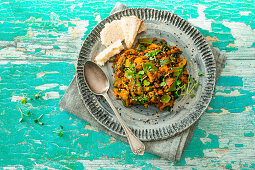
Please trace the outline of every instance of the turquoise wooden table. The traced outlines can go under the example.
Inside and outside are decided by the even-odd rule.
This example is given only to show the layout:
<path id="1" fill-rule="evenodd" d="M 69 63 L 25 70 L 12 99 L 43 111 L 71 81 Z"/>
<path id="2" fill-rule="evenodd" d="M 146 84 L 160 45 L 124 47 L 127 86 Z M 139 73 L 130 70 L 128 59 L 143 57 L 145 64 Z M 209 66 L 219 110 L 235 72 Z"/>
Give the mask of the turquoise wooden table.
<path id="1" fill-rule="evenodd" d="M 17 1 L 9 0 L 0 0 L 0 169 L 10 168 L 25 169 L 46 169 L 50 168 L 61 169 L 113 169 L 128 169 L 132 168 L 145 169 L 167 169 L 174 168 L 179 169 L 183 168 L 192 169 L 251 169 L 255 168 L 255 122 L 254 118 L 255 106 L 255 21 L 255 1 L 241 1 L 235 0 L 221 1 L 207 0 L 185 1 L 181 0 L 169 1 L 158 0 L 154 1 L 119 1 L 131 7 L 149 7 L 167 10 L 179 15 L 195 25 L 212 45 L 219 48 L 228 58 L 222 74 L 217 84 L 214 96 L 207 111 L 201 118 L 193 136 L 180 162 L 175 163 L 164 160 L 147 153 L 143 156 L 135 156 L 131 151 L 128 145 L 117 140 L 107 135 L 67 112 L 59 110 L 58 103 L 75 74 L 75 66 L 77 57 L 83 41 L 93 27 L 102 19 L 108 16 L 117 1 L 97 0 L 93 1 L 87 0 L 52 0 L 44 1 L 22 0 Z"/>

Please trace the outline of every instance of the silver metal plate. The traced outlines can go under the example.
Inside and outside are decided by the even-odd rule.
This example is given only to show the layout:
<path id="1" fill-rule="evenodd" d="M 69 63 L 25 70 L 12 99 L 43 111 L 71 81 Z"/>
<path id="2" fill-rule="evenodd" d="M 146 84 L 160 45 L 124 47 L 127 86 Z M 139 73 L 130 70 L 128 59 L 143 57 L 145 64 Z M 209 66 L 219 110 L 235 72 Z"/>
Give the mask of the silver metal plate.
<path id="1" fill-rule="evenodd" d="M 143 106 L 133 106 L 128 108 L 124 107 L 120 100 L 116 100 L 113 94 L 113 73 L 112 64 L 108 62 L 103 68 L 110 80 L 111 85 L 109 93 L 110 97 L 115 105 L 119 110 L 123 119 L 137 137 L 144 141 L 157 140 L 167 138 L 175 135 L 183 131 L 192 125 L 203 113 L 209 104 L 213 95 L 215 83 L 216 67 L 214 57 L 209 46 L 200 32 L 184 19 L 174 14 L 163 10 L 143 8 L 131 8 L 126 10 L 118 12 L 101 21 L 91 32 L 86 39 L 81 49 L 77 64 L 77 79 L 79 90 L 85 105 L 89 111 L 97 121 L 110 130 L 120 135 L 124 135 L 124 131 L 110 107 L 104 99 L 99 99 L 99 97 L 92 94 L 87 88 L 83 74 L 84 64 L 87 60 L 93 60 L 94 57 L 105 48 L 101 43 L 100 38 L 100 33 L 106 23 L 110 23 L 111 21 L 120 19 L 123 16 L 130 16 L 134 15 L 143 20 L 147 30 L 136 37 L 136 41 L 140 38 L 151 38 L 155 37 L 160 38 L 164 38 L 168 44 L 178 46 L 183 52 L 182 57 L 186 58 L 188 62 L 187 67 L 189 74 L 200 82 L 194 98 L 186 97 L 177 99 L 171 111 L 159 111 L 159 109 L 153 106 L 146 108 Z M 198 75 L 198 71 L 202 71 L 205 75 L 200 77 Z"/>

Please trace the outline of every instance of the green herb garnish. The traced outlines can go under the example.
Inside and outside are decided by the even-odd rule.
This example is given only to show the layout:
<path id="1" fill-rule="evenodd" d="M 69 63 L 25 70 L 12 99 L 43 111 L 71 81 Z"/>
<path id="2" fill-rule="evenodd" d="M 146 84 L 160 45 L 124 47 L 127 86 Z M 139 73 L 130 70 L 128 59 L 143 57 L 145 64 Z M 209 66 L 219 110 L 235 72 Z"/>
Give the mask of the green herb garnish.
<path id="1" fill-rule="evenodd" d="M 149 57 L 150 60 L 156 59 L 155 58 L 153 58 L 154 56 L 158 55 L 161 52 L 161 50 L 151 50 L 151 52 L 146 54 L 147 57 Z M 151 59 L 152 58 L 152 59 Z"/>
<path id="2" fill-rule="evenodd" d="M 143 63 L 143 68 L 144 72 L 145 72 L 153 70 L 157 71 L 159 69 L 152 63 L 145 63 L 144 65 Z"/>
<path id="3" fill-rule="evenodd" d="M 59 137 L 62 137 L 63 136 L 63 132 L 62 132 L 64 127 L 61 125 L 60 126 L 60 130 L 58 131 L 52 131 L 56 133 L 57 133 Z"/>
<path id="4" fill-rule="evenodd" d="M 129 69 L 126 71 L 125 70 L 125 74 L 124 74 L 127 79 L 131 79 L 134 75 L 134 72 Z"/>
<path id="5" fill-rule="evenodd" d="M 177 91 L 181 91 L 181 95 L 185 96 L 188 95 L 192 98 L 196 97 L 195 96 L 193 93 L 194 90 L 196 90 L 199 83 L 199 82 L 193 79 L 193 82 L 190 76 L 188 78 L 188 83 L 183 85 L 184 86 L 178 87 Z"/>
<path id="6" fill-rule="evenodd" d="M 131 64 L 129 67 L 130 70 L 134 70 L 135 66 L 135 64 Z"/>
<path id="7" fill-rule="evenodd" d="M 173 70 L 175 74 L 177 79 L 182 76 L 183 71 L 183 67 L 173 67 Z"/>
<path id="8" fill-rule="evenodd" d="M 58 130 L 58 136 L 61 137 L 63 136 L 62 129 L 63 131 L 63 126 L 60 125 L 60 129 L 61 128 L 59 132 Z"/>
<path id="9" fill-rule="evenodd" d="M 144 80 L 143 83 L 144 86 L 149 86 L 150 84 L 151 83 L 147 80 Z"/>
<path id="10" fill-rule="evenodd" d="M 126 59 L 123 59 L 122 63 L 121 64 L 121 70 L 122 72 L 125 67 L 125 63 Z"/>
<path id="11" fill-rule="evenodd" d="M 169 91 L 175 91 L 176 89 L 176 83 L 172 83 L 172 86 L 171 84 L 170 88 L 167 89 L 167 93 Z"/>
<path id="12" fill-rule="evenodd" d="M 27 99 L 25 98 L 24 97 L 21 101 L 22 104 L 26 104 L 27 103 Z"/>
<path id="13" fill-rule="evenodd" d="M 203 72 L 199 71 L 198 74 L 198 76 L 204 76 L 205 74 Z"/>
<path id="14" fill-rule="evenodd" d="M 194 94 L 190 94 L 190 97 L 193 98 L 196 96 Z"/>
<path id="15" fill-rule="evenodd" d="M 41 93 L 44 92 L 42 93 L 47 94 L 43 91 L 41 91 L 39 92 L 38 93 L 34 95 L 35 100 L 37 100 L 41 97 Z"/>
<path id="16" fill-rule="evenodd" d="M 169 64 L 169 59 L 167 58 L 163 60 L 160 60 L 160 64 L 161 66 Z"/>
<path id="17" fill-rule="evenodd" d="M 170 101 L 171 97 L 168 95 L 166 94 L 161 97 L 161 102 L 164 103 L 168 103 Z"/>
<path id="18" fill-rule="evenodd" d="M 114 65 L 113 70 L 114 73 L 117 68 L 117 65 L 118 64 Z"/>
<path id="19" fill-rule="evenodd" d="M 171 107 L 169 106 L 167 106 L 166 109 L 167 111 L 171 111 Z"/>
<path id="20" fill-rule="evenodd" d="M 150 57 L 149 60 L 154 60 L 156 58 L 154 57 Z"/>
<path id="21" fill-rule="evenodd" d="M 144 73 L 144 71 L 139 71 L 138 73 L 139 75 L 143 75 Z"/>
<path id="22" fill-rule="evenodd" d="M 176 84 L 178 87 L 181 83 L 181 81 L 179 80 L 178 81 L 177 79 Z"/>
<path id="23" fill-rule="evenodd" d="M 132 102 L 133 101 L 136 101 L 140 103 L 141 104 L 145 104 L 149 98 L 148 96 L 138 96 L 134 97 L 131 97 Z"/>
<path id="24" fill-rule="evenodd" d="M 136 52 L 142 52 L 146 50 L 146 47 L 140 44 L 139 44 L 136 50 Z"/>
<path id="25" fill-rule="evenodd" d="M 126 102 L 122 97 L 121 100 L 124 106 L 126 107 L 127 105 L 126 106 Z"/>
<path id="26" fill-rule="evenodd" d="M 21 114 L 21 119 L 20 117 L 19 122 L 22 122 L 23 120 L 24 115 L 25 116 L 29 116 L 33 114 L 29 111 L 28 111 L 26 115 L 23 111 L 22 111 L 20 107 L 18 107 Z"/>
<path id="27" fill-rule="evenodd" d="M 113 85 L 117 82 L 120 78 L 118 78 L 114 81 Z"/>
<path id="28" fill-rule="evenodd" d="M 137 41 L 141 44 L 148 45 L 152 44 L 153 40 L 149 38 L 142 38 Z"/>
<path id="29" fill-rule="evenodd" d="M 166 85 L 165 81 L 164 81 L 159 84 L 162 86 L 166 86 Z"/>
<path id="30" fill-rule="evenodd" d="M 40 120 L 43 115 L 42 113 L 42 115 L 38 117 L 38 118 L 34 120 L 34 123 L 40 123 L 38 124 L 43 125 L 42 121 L 41 123 Z"/>

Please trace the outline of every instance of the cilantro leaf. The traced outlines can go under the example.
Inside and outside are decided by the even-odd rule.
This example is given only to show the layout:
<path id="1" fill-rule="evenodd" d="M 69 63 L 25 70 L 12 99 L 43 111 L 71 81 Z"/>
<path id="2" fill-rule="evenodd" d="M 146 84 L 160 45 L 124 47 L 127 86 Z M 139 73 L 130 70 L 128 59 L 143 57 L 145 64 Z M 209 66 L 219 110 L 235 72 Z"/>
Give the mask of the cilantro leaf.
<path id="1" fill-rule="evenodd" d="M 203 72 L 199 71 L 198 74 L 198 76 L 204 76 L 205 74 Z"/>
<path id="2" fill-rule="evenodd" d="M 25 98 L 24 97 L 21 101 L 22 104 L 26 104 L 27 103 L 27 99 Z"/>
<path id="3" fill-rule="evenodd" d="M 166 82 L 164 81 L 159 84 L 162 86 L 166 86 Z"/>
<path id="4" fill-rule="evenodd" d="M 173 67 L 173 70 L 177 78 L 181 77 L 183 72 L 183 67 Z"/>
<path id="5" fill-rule="evenodd" d="M 63 135 L 63 134 L 60 130 L 58 133 L 59 138 L 60 137 L 64 136 Z"/>
<path id="6" fill-rule="evenodd" d="M 150 82 L 146 80 L 144 80 L 143 83 L 144 86 L 146 86 L 150 85 Z"/>
<path id="7" fill-rule="evenodd" d="M 177 79 L 176 84 L 178 87 L 181 83 L 181 81 L 179 80 L 178 81 Z"/>
<path id="8" fill-rule="evenodd" d="M 139 71 L 138 73 L 139 75 L 143 75 L 144 73 L 144 71 Z"/>
<path id="9" fill-rule="evenodd" d="M 113 70 L 114 73 L 117 68 L 117 65 L 118 64 L 114 65 Z"/>
<path id="10" fill-rule="evenodd" d="M 60 127 L 61 129 L 58 131 L 53 131 L 59 134 L 57 135 L 60 137 L 64 136 L 63 135 L 62 130 L 63 130 L 63 126 L 61 124 Z"/>
<path id="11" fill-rule="evenodd" d="M 44 114 L 40 115 L 36 120 L 35 118 L 34 123 L 40 123 L 38 124 L 43 125 L 42 121 L 41 123 L 40 120 L 43 115 Z"/>
<path id="12" fill-rule="evenodd" d="M 152 63 L 145 63 L 144 65 L 143 63 L 143 68 L 144 72 L 151 71 L 151 69 L 155 70 L 156 71 L 159 69 Z"/>

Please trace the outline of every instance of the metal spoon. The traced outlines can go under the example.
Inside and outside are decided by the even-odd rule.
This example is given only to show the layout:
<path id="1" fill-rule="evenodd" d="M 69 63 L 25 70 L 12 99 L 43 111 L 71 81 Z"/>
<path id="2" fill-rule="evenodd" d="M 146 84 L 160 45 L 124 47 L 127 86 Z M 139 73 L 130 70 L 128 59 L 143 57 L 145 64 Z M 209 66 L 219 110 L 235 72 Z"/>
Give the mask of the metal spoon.
<path id="1" fill-rule="evenodd" d="M 115 107 L 112 102 L 107 93 L 110 85 L 109 81 L 107 77 L 100 67 L 95 63 L 91 61 L 87 61 L 85 64 L 84 69 L 84 74 L 86 83 L 91 91 L 95 94 L 104 96 L 104 97 L 111 107 L 122 126 L 124 130 L 129 143 L 132 150 L 134 154 L 139 155 L 144 155 L 145 147 L 145 146 L 132 132 L 122 119 L 120 115 Z"/>

